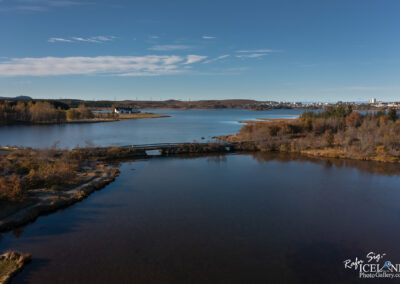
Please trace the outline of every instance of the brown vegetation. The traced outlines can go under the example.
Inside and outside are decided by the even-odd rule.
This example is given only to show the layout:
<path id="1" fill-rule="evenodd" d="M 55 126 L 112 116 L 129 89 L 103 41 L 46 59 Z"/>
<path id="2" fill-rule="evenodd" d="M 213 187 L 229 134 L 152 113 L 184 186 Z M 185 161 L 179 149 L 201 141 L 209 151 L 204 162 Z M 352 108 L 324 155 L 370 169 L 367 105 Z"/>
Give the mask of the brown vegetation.
<path id="1" fill-rule="evenodd" d="M 30 190 L 41 188 L 43 187 L 51 189 L 56 189 L 61 186 L 67 186 L 75 183 L 79 169 L 87 164 L 87 162 L 75 159 L 68 151 L 58 150 L 53 149 L 47 150 L 20 149 L 12 151 L 8 156 L 0 156 L 0 200 L 13 201 L 22 201 Z"/>
<path id="2" fill-rule="evenodd" d="M 0 231 L 6 231 L 35 220 L 38 216 L 49 213 L 70 205 L 81 200 L 96 190 L 100 189 L 115 179 L 119 171 L 102 160 L 110 158 L 118 159 L 125 152 L 119 149 L 101 148 L 101 150 L 92 150 L 96 148 L 79 149 L 71 151 L 61 150 L 55 148 L 42 150 L 8 148 L 8 154 L 0 156 Z M 95 155 L 103 152 L 103 157 Z"/>
<path id="3" fill-rule="evenodd" d="M 25 264 L 29 262 L 31 259 L 31 255 L 29 254 L 23 254 L 16 252 L 8 252 L 0 256 L 0 284 L 7 283 L 9 283 L 11 277 L 21 270 Z"/>
<path id="4" fill-rule="evenodd" d="M 227 150 L 225 143 L 183 143 L 175 147 L 174 147 L 162 149 L 161 153 L 162 155 L 177 154 L 198 153 L 219 153 L 228 152 L 228 148 Z"/>
<path id="5" fill-rule="evenodd" d="M 100 166 L 105 166 L 106 161 L 117 160 L 147 155 L 143 150 L 139 150 L 132 147 L 95 147 L 79 148 L 72 150 L 61 150 L 54 147 L 49 149 L 43 149 L 17 148 L 7 150 L 8 154 L 0 155 L 0 204 L 2 201 L 11 202 L 19 202 L 24 201 L 30 191 L 43 188 L 55 191 L 68 188 L 79 183 L 81 175 L 97 169 Z"/>
<path id="6" fill-rule="evenodd" d="M 168 115 L 161 115 L 148 113 L 118 114 L 109 112 L 105 113 L 99 112 L 94 112 L 82 103 L 75 108 L 68 108 L 67 105 L 55 102 L 37 101 L 38 102 L 14 101 L 0 101 L 0 125 L 22 123 L 54 123 L 77 122 L 101 122 L 114 121 L 124 119 L 138 119 L 149 118 L 168 117 Z"/>
<path id="7" fill-rule="evenodd" d="M 161 117 L 159 116 L 145 113 L 145 114 L 121 115 L 113 113 L 109 113 L 93 112 L 83 104 L 81 104 L 77 107 L 68 109 L 67 105 L 54 102 L 39 101 L 35 102 L 29 101 L 30 102 L 22 101 L 0 101 L 0 124 L 33 123 L 54 123 L 77 122 L 113 121 L 121 119 L 149 118 L 152 117 Z"/>
<path id="8" fill-rule="evenodd" d="M 85 119 L 91 119 L 96 117 L 91 110 L 87 109 L 84 105 L 80 105 L 78 108 L 65 110 L 49 102 L 24 102 L 20 101 L 16 102 L 8 101 L 0 101 L 0 124 L 27 123 L 59 123 L 72 120 Z"/>
<path id="9" fill-rule="evenodd" d="M 362 159 L 369 159 L 385 161 L 397 161 L 400 157 L 400 123 L 397 119 L 397 115 L 395 110 L 364 115 L 352 111 L 351 107 L 338 106 L 340 107 L 330 108 L 323 112 L 306 112 L 298 119 L 274 122 L 275 121 L 251 123 L 244 126 L 238 134 L 231 136 L 227 140 L 233 142 L 251 141 L 260 150 L 269 151 L 300 152 L 313 155 Z"/>

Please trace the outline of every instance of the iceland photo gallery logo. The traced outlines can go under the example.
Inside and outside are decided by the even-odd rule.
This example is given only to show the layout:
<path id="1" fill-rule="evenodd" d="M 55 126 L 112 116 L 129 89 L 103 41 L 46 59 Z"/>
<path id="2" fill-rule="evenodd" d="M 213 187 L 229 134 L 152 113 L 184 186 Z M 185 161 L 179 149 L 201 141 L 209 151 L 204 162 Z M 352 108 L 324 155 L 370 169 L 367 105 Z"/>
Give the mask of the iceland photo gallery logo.
<path id="1" fill-rule="evenodd" d="M 359 278 L 400 278 L 400 264 L 395 264 L 385 258 L 387 253 L 380 253 L 370 252 L 366 254 L 366 260 L 357 257 L 354 259 L 348 259 L 343 262 L 345 269 L 353 269 L 359 272 Z"/>

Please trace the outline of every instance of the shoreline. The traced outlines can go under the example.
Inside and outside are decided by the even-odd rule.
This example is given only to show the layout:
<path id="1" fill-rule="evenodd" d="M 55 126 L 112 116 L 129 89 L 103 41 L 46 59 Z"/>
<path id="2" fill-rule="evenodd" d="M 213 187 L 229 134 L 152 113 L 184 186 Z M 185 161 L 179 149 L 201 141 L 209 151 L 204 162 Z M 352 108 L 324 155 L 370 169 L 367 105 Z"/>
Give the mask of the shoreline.
<path id="1" fill-rule="evenodd" d="M 0 222 L 0 232 L 7 232 L 11 230 L 35 221 L 39 216 L 51 213 L 80 201 L 87 197 L 96 190 L 100 190 L 113 181 L 119 174 L 119 170 L 105 166 L 103 169 L 96 169 L 87 173 L 89 177 L 82 181 L 72 188 L 55 191 L 43 189 L 36 190 L 31 193 L 32 195 L 30 200 L 27 200 L 20 204 L 13 204 L 4 206 Z"/>
<path id="2" fill-rule="evenodd" d="M 125 115 L 123 114 L 119 116 L 121 117 L 115 118 L 103 118 L 85 119 L 69 120 L 58 122 L 20 122 L 9 124 L 0 124 L 0 127 L 5 126 L 26 125 L 30 126 L 37 125 L 54 125 L 69 124 L 92 123 L 111 122 L 115 122 L 125 120 L 149 119 L 158 118 L 163 118 L 170 117 L 170 115 L 162 114 L 142 113 L 140 113 L 136 115 L 134 114 L 133 116 L 129 114 Z"/>
<path id="3" fill-rule="evenodd" d="M 400 163 L 400 157 L 398 157 L 387 155 L 381 155 L 377 154 L 373 155 L 349 155 L 345 153 L 341 147 L 337 147 L 333 146 L 329 147 L 319 148 L 310 149 L 298 151 L 292 150 L 286 148 L 282 149 L 281 148 L 273 150 L 267 150 L 260 148 L 257 144 L 265 142 L 267 140 L 248 141 L 244 141 L 239 137 L 239 133 L 234 133 L 236 134 L 219 136 L 217 137 L 222 140 L 229 143 L 253 143 L 253 147 L 251 147 L 251 151 L 271 152 L 284 153 L 290 153 L 299 154 L 307 157 L 320 158 L 348 159 L 362 161 L 369 161 L 385 163 Z M 284 122 L 283 123 L 292 121 L 295 119 L 287 118 L 283 119 L 279 118 L 260 118 L 256 120 L 246 121 L 239 121 L 239 123 L 250 125 L 259 125 L 272 123 L 277 122 Z"/>
<path id="4" fill-rule="evenodd" d="M 36 220 L 39 216 L 48 214 L 69 206 L 84 199 L 95 191 L 103 188 L 115 180 L 119 175 L 120 171 L 114 164 L 126 160 L 131 160 L 145 158 L 151 158 L 153 155 L 147 155 L 144 149 L 136 149 L 132 147 L 101 147 L 99 148 L 83 148 L 71 150 L 62 150 L 76 155 L 81 156 L 92 164 L 91 166 L 82 168 L 77 181 L 72 185 L 67 186 L 55 190 L 50 188 L 42 188 L 29 190 L 26 198 L 20 201 L 0 201 L 0 233 L 7 232 Z M 184 143 L 165 148 L 160 149 L 161 156 L 166 157 L 170 155 L 193 153 L 224 153 L 232 151 L 225 148 L 225 144 L 215 143 Z M 14 151 L 18 151 L 22 149 L 17 147 L 0 147 L 0 154 L 2 151 L 5 158 Z M 42 151 L 40 150 L 31 150 L 34 151 Z"/>

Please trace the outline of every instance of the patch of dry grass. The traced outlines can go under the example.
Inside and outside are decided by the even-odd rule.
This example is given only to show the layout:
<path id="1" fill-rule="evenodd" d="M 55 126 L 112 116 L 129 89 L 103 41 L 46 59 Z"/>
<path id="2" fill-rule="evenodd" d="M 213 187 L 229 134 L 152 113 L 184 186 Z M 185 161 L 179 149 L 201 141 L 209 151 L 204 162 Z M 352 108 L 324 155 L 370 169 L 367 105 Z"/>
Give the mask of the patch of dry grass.
<path id="1" fill-rule="evenodd" d="M 10 279 L 14 275 L 23 268 L 24 265 L 30 261 L 31 257 L 29 254 L 23 254 L 16 252 L 8 252 L 0 256 L 0 284 L 7 283 L 9 283 Z"/>

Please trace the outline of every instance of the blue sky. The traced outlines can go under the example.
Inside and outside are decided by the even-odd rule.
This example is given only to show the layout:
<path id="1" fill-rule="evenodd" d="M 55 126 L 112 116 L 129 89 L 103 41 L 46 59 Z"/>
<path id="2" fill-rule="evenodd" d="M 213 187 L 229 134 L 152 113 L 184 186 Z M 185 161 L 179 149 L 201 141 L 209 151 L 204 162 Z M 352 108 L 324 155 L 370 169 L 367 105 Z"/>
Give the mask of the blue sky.
<path id="1" fill-rule="evenodd" d="M 286 101 L 360 101 L 375 97 L 379 100 L 400 100 L 400 0 L 293 0 L 203 1 L 145 0 L 141 1 L 57 0 L 0 0 L 0 96 L 28 95 L 37 98 L 118 99 L 180 99 L 184 100 L 241 98 Z"/>

